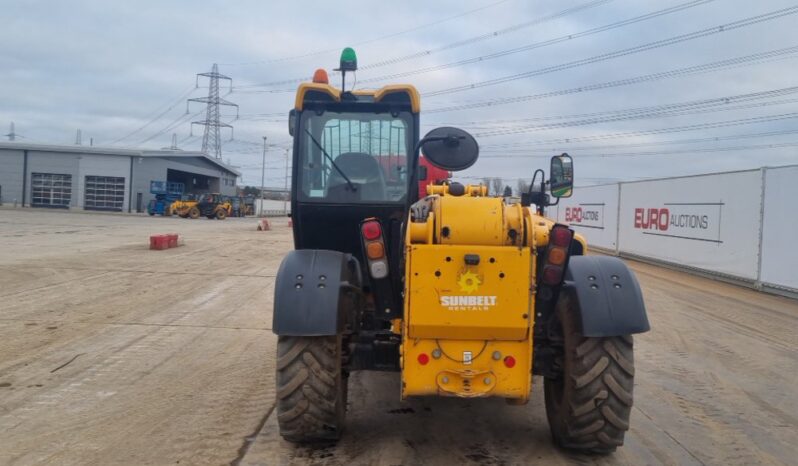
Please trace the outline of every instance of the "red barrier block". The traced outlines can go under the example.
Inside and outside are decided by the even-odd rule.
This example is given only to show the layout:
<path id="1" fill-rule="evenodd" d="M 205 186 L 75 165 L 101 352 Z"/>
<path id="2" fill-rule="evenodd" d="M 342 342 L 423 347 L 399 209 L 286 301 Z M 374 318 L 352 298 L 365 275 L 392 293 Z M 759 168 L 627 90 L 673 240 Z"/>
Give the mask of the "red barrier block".
<path id="1" fill-rule="evenodd" d="M 169 248 L 169 239 L 168 235 L 159 234 L 161 235 L 154 235 L 150 236 L 150 250 L 163 250 Z"/>
<path id="2" fill-rule="evenodd" d="M 258 224 L 257 230 L 260 231 L 267 231 L 271 230 L 271 226 L 269 221 L 267 220 L 269 219 L 261 219 Z"/>
<path id="3" fill-rule="evenodd" d="M 168 246 L 169 248 L 178 247 L 178 238 L 179 238 L 178 234 L 172 233 L 166 235 L 168 239 Z"/>

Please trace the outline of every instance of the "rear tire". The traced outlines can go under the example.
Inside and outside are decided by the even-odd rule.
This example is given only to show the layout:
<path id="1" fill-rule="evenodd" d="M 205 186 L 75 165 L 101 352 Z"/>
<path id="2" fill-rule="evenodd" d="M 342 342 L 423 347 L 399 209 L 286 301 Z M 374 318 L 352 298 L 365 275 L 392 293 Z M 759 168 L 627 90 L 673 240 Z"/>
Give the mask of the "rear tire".
<path id="1" fill-rule="evenodd" d="M 341 336 L 302 337 L 278 336 L 276 378 L 277 394 L 277 417 L 281 436 L 288 441 L 297 443 L 328 442 L 339 440 L 345 419 L 347 379 L 344 375 L 341 368 L 342 345 Z"/>
<path id="2" fill-rule="evenodd" d="M 192 219 L 198 219 L 200 215 L 200 212 L 198 208 L 196 207 L 192 207 L 188 212 L 188 217 Z"/>
<path id="3" fill-rule="evenodd" d="M 614 337 L 585 337 L 581 335 L 577 318 L 576 301 L 564 290 L 557 307 L 557 317 L 561 325 L 564 342 L 564 354 L 561 362 L 563 373 L 558 379 L 545 378 L 544 385 L 546 411 L 554 442 L 564 448 L 595 453 L 610 453 L 623 444 L 625 432 L 629 429 L 629 421 L 633 400 L 634 365 L 633 352 L 633 341 L 631 335 Z"/>
<path id="4" fill-rule="evenodd" d="M 216 218 L 220 220 L 223 220 L 227 218 L 227 214 L 226 210 L 222 209 L 218 209 L 217 213 L 216 214 Z"/>

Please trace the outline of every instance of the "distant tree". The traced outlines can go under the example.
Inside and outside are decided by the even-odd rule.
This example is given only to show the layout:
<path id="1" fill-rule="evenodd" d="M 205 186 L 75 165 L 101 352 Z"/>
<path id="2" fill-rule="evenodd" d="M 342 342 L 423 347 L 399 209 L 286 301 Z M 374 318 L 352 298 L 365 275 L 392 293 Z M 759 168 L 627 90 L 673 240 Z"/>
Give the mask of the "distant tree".
<path id="1" fill-rule="evenodd" d="M 266 190 L 264 193 L 264 199 L 275 200 L 285 200 L 288 198 L 287 193 L 286 193 L 279 191 L 270 191 Z"/>
<path id="2" fill-rule="evenodd" d="M 241 189 L 241 194 L 244 196 L 249 196 L 260 197 L 260 189 L 250 186 L 246 186 Z"/>
<path id="3" fill-rule="evenodd" d="M 513 195 L 512 190 L 512 189 L 509 185 L 505 185 L 503 196 L 504 197 L 510 197 Z"/>
<path id="4" fill-rule="evenodd" d="M 493 195 L 497 196 L 501 195 L 503 189 L 504 183 L 502 179 L 500 178 L 492 178 L 492 187 Z"/>
<path id="5" fill-rule="evenodd" d="M 524 193 L 528 192 L 529 188 L 529 183 L 524 179 L 518 179 L 517 182 L 517 193 L 519 196 L 523 193 Z"/>
<path id="6" fill-rule="evenodd" d="M 482 182 L 481 184 L 487 187 L 488 191 L 491 189 L 491 183 L 492 179 L 489 177 L 484 177 L 486 178 L 482 178 Z"/>

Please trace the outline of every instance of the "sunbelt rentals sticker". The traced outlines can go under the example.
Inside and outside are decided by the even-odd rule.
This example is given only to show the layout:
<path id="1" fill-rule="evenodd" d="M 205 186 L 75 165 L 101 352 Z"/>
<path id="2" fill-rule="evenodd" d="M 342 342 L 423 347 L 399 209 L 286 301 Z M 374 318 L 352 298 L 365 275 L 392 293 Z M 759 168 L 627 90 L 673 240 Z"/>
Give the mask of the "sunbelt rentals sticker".
<path id="1" fill-rule="evenodd" d="M 459 275 L 458 283 L 461 292 L 466 294 L 456 295 L 448 295 L 440 296 L 440 305 L 452 311 L 486 311 L 495 306 L 497 302 L 497 297 L 490 295 L 476 295 L 481 284 L 481 280 L 478 275 L 472 272 L 464 272 Z"/>

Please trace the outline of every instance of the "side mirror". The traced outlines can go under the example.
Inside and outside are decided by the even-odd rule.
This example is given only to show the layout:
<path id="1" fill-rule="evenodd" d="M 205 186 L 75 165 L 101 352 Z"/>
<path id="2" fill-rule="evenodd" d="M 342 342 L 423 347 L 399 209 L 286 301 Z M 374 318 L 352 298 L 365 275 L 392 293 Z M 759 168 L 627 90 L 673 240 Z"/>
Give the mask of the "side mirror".
<path id="1" fill-rule="evenodd" d="M 555 156 L 551 158 L 550 173 L 550 189 L 552 197 L 561 198 L 566 198 L 571 197 L 573 190 L 573 160 L 568 154 L 564 153 L 559 156 Z"/>
<path id="2" fill-rule="evenodd" d="M 469 168 L 477 161 L 479 153 L 479 147 L 473 136 L 461 129 L 450 127 L 441 127 L 431 130 L 425 137 L 420 140 L 415 149 L 423 148 L 425 158 L 434 165 L 444 170 L 453 171 L 460 171 Z"/>
<path id="3" fill-rule="evenodd" d="M 296 119 L 296 111 L 295 109 L 291 109 L 289 113 L 288 129 L 289 133 L 290 136 L 294 136 L 294 132 Z"/>

